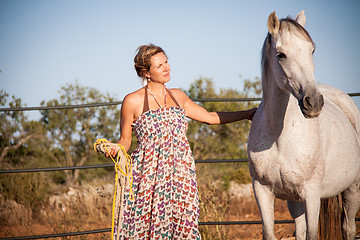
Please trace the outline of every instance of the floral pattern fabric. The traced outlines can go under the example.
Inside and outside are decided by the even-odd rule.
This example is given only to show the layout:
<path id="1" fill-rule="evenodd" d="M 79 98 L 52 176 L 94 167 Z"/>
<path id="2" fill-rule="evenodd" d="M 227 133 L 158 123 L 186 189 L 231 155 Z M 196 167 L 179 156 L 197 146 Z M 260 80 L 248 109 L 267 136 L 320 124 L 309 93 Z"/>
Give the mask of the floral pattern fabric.
<path id="1" fill-rule="evenodd" d="M 132 202 L 129 197 L 129 189 L 125 188 L 124 205 L 124 209 L 122 221 L 122 228 L 119 229 L 120 239 L 201 239 L 198 228 L 199 211 L 198 202 L 198 194 L 195 171 L 195 165 L 193 157 L 186 135 L 187 127 L 188 128 L 185 110 L 179 107 L 165 107 L 145 112 L 132 124 L 138 143 L 137 149 L 132 153 L 133 163 L 133 185 L 134 199 Z"/>

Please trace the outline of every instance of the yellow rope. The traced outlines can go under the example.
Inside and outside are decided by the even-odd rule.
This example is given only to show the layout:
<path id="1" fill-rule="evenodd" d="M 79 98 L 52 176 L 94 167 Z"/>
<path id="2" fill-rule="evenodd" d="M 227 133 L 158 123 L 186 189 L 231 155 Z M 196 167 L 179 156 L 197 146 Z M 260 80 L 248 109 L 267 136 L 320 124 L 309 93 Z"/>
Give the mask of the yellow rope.
<path id="1" fill-rule="evenodd" d="M 125 170 L 121 169 L 120 164 L 119 166 L 120 155 L 121 154 L 117 153 L 116 158 L 116 160 L 114 159 L 106 145 L 107 143 L 111 143 L 106 139 L 102 138 L 101 139 L 97 139 L 95 143 L 94 144 L 94 151 L 99 152 L 96 146 L 105 143 L 104 146 L 111 159 L 112 159 L 115 165 L 115 174 L 116 172 L 115 178 L 114 197 L 113 197 L 112 218 L 112 224 L 111 235 L 113 240 L 114 231 L 115 217 L 116 194 L 117 192 L 118 174 L 117 170 L 119 170 L 125 177 L 128 176 L 129 180 L 130 196 L 130 200 L 134 200 L 134 197 L 132 189 L 133 180 L 132 171 L 132 159 L 130 155 L 126 152 L 125 148 L 121 144 L 117 144 L 125 157 L 126 157 L 125 166 Z M 124 203 L 119 203 L 122 204 Z"/>

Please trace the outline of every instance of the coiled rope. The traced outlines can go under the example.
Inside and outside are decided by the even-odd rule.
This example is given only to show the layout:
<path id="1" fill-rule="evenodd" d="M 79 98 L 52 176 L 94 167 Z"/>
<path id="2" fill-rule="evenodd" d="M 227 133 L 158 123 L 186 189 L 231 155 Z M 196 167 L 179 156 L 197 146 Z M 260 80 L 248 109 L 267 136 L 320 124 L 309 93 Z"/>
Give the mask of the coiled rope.
<path id="1" fill-rule="evenodd" d="M 107 153 L 115 164 L 115 173 L 116 171 L 113 202 L 112 213 L 112 224 L 111 233 L 112 239 L 119 239 L 119 233 L 122 223 L 121 221 L 123 212 L 124 189 L 126 182 L 129 184 L 130 201 L 134 200 L 134 197 L 132 189 L 133 180 L 132 169 L 132 160 L 130 155 L 126 151 L 124 147 L 120 144 L 112 143 L 105 139 L 101 138 L 96 140 L 94 144 L 94 151 L 107 155 Z M 115 148 L 118 150 L 115 159 L 113 157 L 110 153 L 111 148 Z M 115 232 L 116 236 L 113 236 Z M 127 181 L 124 179 L 127 178 Z M 117 190 L 120 188 L 120 191 Z"/>

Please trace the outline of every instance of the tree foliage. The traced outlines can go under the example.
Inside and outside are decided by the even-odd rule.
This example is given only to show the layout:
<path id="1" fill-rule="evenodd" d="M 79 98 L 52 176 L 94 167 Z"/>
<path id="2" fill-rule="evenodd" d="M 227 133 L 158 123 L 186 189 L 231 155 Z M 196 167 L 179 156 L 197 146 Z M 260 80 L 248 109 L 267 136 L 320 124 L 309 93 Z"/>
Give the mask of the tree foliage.
<path id="1" fill-rule="evenodd" d="M 120 113 L 117 106 L 107 106 L 109 107 L 76 108 L 56 110 L 47 110 L 41 111 L 41 122 L 47 131 L 48 141 L 44 150 L 49 157 L 59 166 L 81 166 L 85 164 L 92 164 L 107 161 L 107 159 L 95 153 L 92 147 L 97 138 L 105 138 L 111 140 L 117 140 L 119 137 L 119 131 Z M 75 82 L 75 84 L 69 84 L 61 88 L 60 92 L 60 98 L 40 103 L 45 106 L 78 105 L 100 102 L 112 102 L 115 98 L 107 94 L 102 94 L 96 89 L 82 86 Z M 79 182 L 80 170 L 64 171 L 65 177 L 63 180 L 68 185 L 73 185 Z"/>
<path id="2" fill-rule="evenodd" d="M 229 158 L 246 158 L 246 146 L 248 134 L 251 125 L 250 121 L 245 120 L 229 124 L 219 125 L 207 125 L 194 121 L 189 122 L 188 138 L 192 148 L 195 159 L 206 159 L 210 158 L 214 159 Z M 184 92 L 191 98 L 241 98 L 258 97 L 260 81 L 251 82 L 250 80 L 245 80 L 244 92 L 240 92 L 234 89 L 220 89 L 219 93 L 216 92 L 213 82 L 207 78 L 200 78 L 190 85 L 189 90 Z M 203 102 L 199 104 L 207 110 L 211 112 L 220 111 L 236 111 L 245 110 L 256 107 L 258 103 L 246 101 L 248 102 Z"/>
<path id="3" fill-rule="evenodd" d="M 45 133 L 43 127 L 39 122 L 30 120 L 24 112 L 20 111 L 10 111 L 6 112 L 0 112 L 1 131 L 0 140 L 0 168 L 4 169 L 21 168 L 33 168 L 46 166 L 46 160 L 41 157 L 41 147 Z M 14 199 L 18 202 L 28 205 L 33 205 L 45 198 L 44 192 L 49 191 L 49 185 L 47 180 L 45 174 L 2 174 L 0 177 L 0 201 L 2 198 L 9 199 Z M 22 107 L 22 101 L 14 96 L 10 97 L 4 90 L 0 90 L 0 102 L 1 106 L 6 106 L 12 108 L 17 108 Z"/>
<path id="4" fill-rule="evenodd" d="M 11 155 L 7 159 L 12 163 L 16 162 L 15 156 L 13 154 L 20 151 L 25 150 L 20 148 L 29 143 L 29 141 L 34 138 L 40 138 L 43 134 L 42 127 L 38 122 L 34 121 L 28 121 L 27 116 L 21 111 L 9 111 L 7 112 L 0 112 L 1 131 L 0 140 L 0 163 L 2 163 L 5 157 Z M 8 102 L 8 107 L 13 108 L 17 108 L 21 107 L 22 103 L 21 99 L 17 98 L 13 95 L 10 99 L 8 94 L 4 90 L 0 90 L 0 106 L 6 106 Z"/>
<path id="5" fill-rule="evenodd" d="M 248 136 L 251 125 L 251 121 L 244 120 L 233 123 L 221 125 L 208 125 L 198 122 L 190 120 L 189 123 L 188 137 L 193 153 L 195 159 L 247 159 L 247 144 Z M 205 78 L 199 78 L 191 85 L 188 91 L 184 90 L 190 98 L 245 98 L 258 97 L 261 93 L 261 84 L 258 78 L 253 81 L 246 79 L 244 81 L 244 88 L 242 92 L 234 89 L 226 89 L 220 88 L 218 94 L 211 79 Z M 209 183 L 202 182 L 202 174 L 205 172 L 213 176 L 211 181 L 221 183 L 224 190 L 227 190 L 231 182 L 246 183 L 250 182 L 251 180 L 248 170 L 248 163 L 213 163 L 211 166 L 206 168 L 204 163 L 197 165 L 197 169 L 199 181 L 199 185 L 203 184 L 204 186 Z M 228 111 L 236 111 L 245 110 L 257 107 L 258 102 L 246 101 L 244 102 L 203 102 L 199 104 L 207 110 L 211 112 Z"/>

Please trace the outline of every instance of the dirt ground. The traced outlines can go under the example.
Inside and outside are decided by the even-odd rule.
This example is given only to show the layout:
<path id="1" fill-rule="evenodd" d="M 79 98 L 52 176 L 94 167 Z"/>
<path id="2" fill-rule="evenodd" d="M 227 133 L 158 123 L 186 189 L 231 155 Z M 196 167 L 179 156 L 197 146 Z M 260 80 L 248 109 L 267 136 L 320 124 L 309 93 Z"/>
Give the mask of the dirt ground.
<path id="1" fill-rule="evenodd" d="M 16 219 L 16 216 L 21 216 L 24 210 L 14 211 L 14 205 L 11 209 L 2 208 L 2 224 L 0 220 L 0 238 L 39 235 L 93 230 L 96 229 L 106 229 L 111 227 L 111 197 L 106 193 L 91 200 L 85 198 L 86 194 L 80 198 L 71 198 L 72 194 L 71 192 L 66 196 L 72 206 L 77 206 L 71 208 L 62 201 L 56 205 L 50 205 L 46 208 L 41 210 L 37 217 L 33 215 Z M 233 240 L 240 239 L 245 240 L 262 239 L 262 229 L 260 224 L 246 224 L 248 225 L 208 226 L 200 226 L 200 231 L 210 233 L 202 240 L 213 239 L 229 239 Z M 229 203 L 229 207 L 224 216 L 222 221 L 260 221 L 260 214 L 255 200 L 253 196 L 248 197 L 235 197 Z M 294 224 L 275 224 L 275 234 L 278 239 L 294 239 Z M 275 200 L 275 220 L 291 220 L 285 201 Z M 73 240 L 82 239 L 96 240 L 99 239 L 110 239 L 110 232 L 91 234 L 70 237 L 46 238 L 49 239 L 69 239 Z M 357 222 L 357 236 L 360 236 L 360 222 Z M 89 209 L 89 202 L 95 207 Z M 64 215 L 65 208 L 68 213 Z M 89 188 L 88 192 L 94 191 Z M 58 208 L 62 208 L 62 213 Z M 8 215 L 8 219 L 3 218 Z M 3 224 L 5 220 L 6 224 Z"/>
<path id="2" fill-rule="evenodd" d="M 0 238 L 8 237 L 25 236 L 49 234 L 55 233 L 84 231 L 96 229 L 103 229 L 112 227 L 110 221 L 103 223 L 82 224 L 79 222 L 74 225 L 62 225 L 47 224 L 47 222 L 40 223 L 35 221 L 27 224 L 22 224 L 11 226 L 3 226 L 0 230 Z M 200 229 L 205 229 L 203 230 L 214 232 L 212 239 L 262 239 L 262 232 L 260 224 L 253 224 L 249 225 L 241 225 L 217 226 L 221 228 L 221 232 L 225 232 L 226 236 L 216 237 L 216 226 L 200 226 Z M 260 216 L 257 208 L 256 203 L 253 199 L 249 201 L 249 200 L 236 199 L 233 203 L 234 207 L 230 207 L 229 214 L 226 215 L 225 221 L 260 221 Z M 293 236 L 294 230 L 293 224 L 275 224 L 275 232 L 278 239 L 286 239 Z M 287 212 L 286 204 L 280 201 L 276 202 L 277 208 L 275 215 L 275 220 L 287 220 L 291 219 L 290 215 Z M 63 238 L 48 238 L 51 239 L 87 239 L 91 240 L 100 239 L 110 239 L 110 232 L 105 233 L 101 233 Z M 235 209 L 242 205 L 242 210 Z M 246 214 L 242 215 L 238 212 L 245 212 Z"/>

